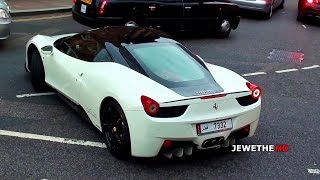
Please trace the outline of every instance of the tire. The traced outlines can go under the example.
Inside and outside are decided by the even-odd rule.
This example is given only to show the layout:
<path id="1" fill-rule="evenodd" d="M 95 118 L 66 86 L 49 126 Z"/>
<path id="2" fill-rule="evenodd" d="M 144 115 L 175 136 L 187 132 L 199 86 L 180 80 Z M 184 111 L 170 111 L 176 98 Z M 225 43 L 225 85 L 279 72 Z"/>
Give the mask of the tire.
<path id="1" fill-rule="evenodd" d="M 231 24 L 229 20 L 225 19 L 221 21 L 221 23 L 220 27 L 218 27 L 217 37 L 220 38 L 225 38 L 229 37 L 231 30 Z"/>
<path id="2" fill-rule="evenodd" d="M 35 50 L 32 55 L 31 62 L 31 81 L 32 85 L 36 91 L 40 92 L 44 92 L 48 90 L 48 86 L 45 81 L 45 72 L 42 60 L 40 55 L 38 51 L 36 50 Z"/>
<path id="3" fill-rule="evenodd" d="M 101 114 L 101 118 L 102 130 L 105 141 L 105 143 L 110 153 L 114 156 L 119 159 L 126 159 L 131 156 L 131 147 L 130 134 L 128 124 L 124 113 L 120 105 L 115 101 L 109 101 L 103 106 Z"/>
<path id="4" fill-rule="evenodd" d="M 263 14 L 263 18 L 266 19 L 271 19 L 271 18 L 273 14 L 273 11 L 274 5 L 272 1 L 272 6 L 271 4 L 270 8 L 268 12 Z"/>
<path id="5" fill-rule="evenodd" d="M 138 24 L 134 21 L 129 21 L 127 22 L 126 22 L 124 26 L 131 27 L 138 27 Z"/>
<path id="6" fill-rule="evenodd" d="M 296 19 L 298 19 L 296 20 L 301 22 L 306 20 L 306 16 L 305 16 L 298 12 L 297 17 Z"/>
<path id="7" fill-rule="evenodd" d="M 285 0 L 283 0 L 279 7 L 279 9 L 283 9 L 284 7 Z"/>

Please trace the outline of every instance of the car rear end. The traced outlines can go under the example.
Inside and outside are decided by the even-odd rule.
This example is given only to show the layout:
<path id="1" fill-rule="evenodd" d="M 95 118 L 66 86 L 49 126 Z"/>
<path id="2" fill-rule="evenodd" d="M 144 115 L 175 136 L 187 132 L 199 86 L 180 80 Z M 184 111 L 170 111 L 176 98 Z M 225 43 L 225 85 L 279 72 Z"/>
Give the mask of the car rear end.
<path id="1" fill-rule="evenodd" d="M 242 9 L 256 11 L 267 13 L 270 9 L 272 2 L 271 0 L 230 0 L 230 2 L 237 4 Z"/>
<path id="2" fill-rule="evenodd" d="M 225 94 L 219 94 L 208 96 L 203 96 L 190 99 L 178 100 L 174 102 L 166 102 L 158 103 L 159 107 L 156 106 L 157 102 L 151 99 L 149 104 L 143 101 L 145 111 L 126 111 L 127 118 L 134 119 L 134 121 L 129 121 L 129 125 L 131 134 L 131 140 L 132 156 L 152 157 L 161 154 L 170 158 L 173 155 L 180 157 L 185 154 L 190 155 L 194 149 L 201 149 L 216 148 L 221 146 L 225 147 L 235 143 L 235 140 L 247 137 L 253 136 L 256 130 L 259 120 L 261 105 L 260 97 L 256 98 L 252 98 L 252 92 L 237 92 Z M 148 108 L 152 109 L 152 105 L 158 108 L 155 114 L 148 112 Z M 136 131 L 139 133 L 131 133 Z"/>
<path id="3" fill-rule="evenodd" d="M 101 27 L 110 25 L 115 26 L 121 26 L 128 22 L 126 21 L 136 15 L 132 12 L 137 9 L 141 9 L 141 4 L 132 2 L 115 0 L 74 0 L 74 4 L 72 10 L 73 18 L 78 22 L 84 25 L 91 27 Z"/>
<path id="4" fill-rule="evenodd" d="M 163 154 L 170 158 L 173 155 L 180 157 L 184 154 L 190 155 L 194 148 L 201 149 L 205 149 L 223 146 L 226 147 L 234 143 L 236 139 L 252 136 L 256 130 L 260 114 L 261 102 L 260 98 L 261 94 L 261 89 L 257 86 L 248 82 L 243 78 L 237 74 L 224 68 L 207 64 L 200 58 L 192 53 L 179 43 L 171 42 L 167 42 L 159 37 L 159 43 L 155 42 L 136 44 L 129 44 L 122 49 L 122 51 L 129 64 L 133 64 L 138 68 L 132 68 L 143 74 L 159 84 L 160 88 L 167 87 L 168 93 L 159 94 L 156 87 L 146 87 L 145 94 L 141 94 L 141 104 L 144 108 L 134 107 L 124 110 L 129 124 L 132 152 L 132 156 L 150 157 Z M 165 94 L 172 94 L 172 92 L 176 93 L 176 97 L 170 98 Z"/>
<path id="5" fill-rule="evenodd" d="M 299 7 L 298 5 L 299 12 L 298 12 L 301 17 L 311 16 L 320 18 L 320 0 L 300 0 L 299 3 Z"/>
<path id="6" fill-rule="evenodd" d="M 0 0 L 0 40 L 3 39 L 7 39 L 10 35 L 10 29 L 11 21 L 12 23 L 11 17 L 9 13 L 9 8 L 5 2 Z"/>

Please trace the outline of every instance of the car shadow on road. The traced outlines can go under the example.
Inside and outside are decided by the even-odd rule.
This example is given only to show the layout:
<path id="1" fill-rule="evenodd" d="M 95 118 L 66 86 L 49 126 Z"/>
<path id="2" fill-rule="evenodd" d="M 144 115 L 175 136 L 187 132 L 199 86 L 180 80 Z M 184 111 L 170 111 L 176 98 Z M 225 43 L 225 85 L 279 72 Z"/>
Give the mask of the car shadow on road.
<path id="1" fill-rule="evenodd" d="M 211 160 L 218 161 L 216 162 L 223 160 L 224 162 L 226 158 L 233 161 L 235 153 L 232 152 L 232 147 L 228 147 L 230 148 L 213 149 L 203 150 L 194 150 L 193 154 L 188 156 L 189 155 L 184 155 L 181 157 L 177 157 L 173 155 L 172 158 L 167 158 L 162 155 L 163 154 L 156 156 L 158 157 L 150 158 L 140 158 L 134 157 L 130 158 L 127 162 L 129 163 L 133 163 L 137 165 L 145 166 L 146 165 L 150 165 L 154 167 L 164 166 L 168 166 L 168 165 L 172 166 L 185 164 L 185 163 L 189 164 L 194 163 L 203 163 L 203 161 L 213 161 Z"/>
<path id="2" fill-rule="evenodd" d="M 5 40 L 0 40 L 0 53 L 5 50 L 7 49 L 7 41 Z"/>
<path id="3" fill-rule="evenodd" d="M 303 22 L 300 22 L 301 24 L 306 25 L 317 27 L 320 27 L 320 18 L 316 18 L 308 17 L 310 18 L 306 18 Z"/>
<path id="4" fill-rule="evenodd" d="M 164 31 L 168 34 L 174 39 L 179 40 L 177 41 L 188 40 L 202 40 L 207 39 L 222 40 L 226 40 L 235 38 L 236 35 L 233 34 L 237 34 L 236 30 L 232 30 L 228 38 L 222 38 L 215 34 L 215 32 L 198 32 L 194 31 L 176 32 L 168 32 Z"/>
<path id="5" fill-rule="evenodd" d="M 264 18 L 262 13 L 253 11 L 246 11 L 242 10 L 240 13 L 242 19 L 243 18 L 253 20 L 261 21 L 265 20 L 269 20 Z M 241 24 L 241 21 L 240 22 Z"/>

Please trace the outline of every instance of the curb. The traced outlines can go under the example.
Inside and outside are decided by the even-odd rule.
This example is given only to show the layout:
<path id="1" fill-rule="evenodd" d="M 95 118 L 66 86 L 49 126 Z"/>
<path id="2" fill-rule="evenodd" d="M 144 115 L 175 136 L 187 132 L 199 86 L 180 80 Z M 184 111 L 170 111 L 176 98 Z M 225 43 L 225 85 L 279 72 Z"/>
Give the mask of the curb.
<path id="1" fill-rule="evenodd" d="M 19 10 L 12 10 L 11 8 L 10 15 L 13 17 L 29 16 L 36 15 L 40 15 L 56 13 L 60 13 L 71 12 L 72 8 L 73 7 L 69 6 L 68 7 L 50 8 L 41 9 L 37 9 Z"/>

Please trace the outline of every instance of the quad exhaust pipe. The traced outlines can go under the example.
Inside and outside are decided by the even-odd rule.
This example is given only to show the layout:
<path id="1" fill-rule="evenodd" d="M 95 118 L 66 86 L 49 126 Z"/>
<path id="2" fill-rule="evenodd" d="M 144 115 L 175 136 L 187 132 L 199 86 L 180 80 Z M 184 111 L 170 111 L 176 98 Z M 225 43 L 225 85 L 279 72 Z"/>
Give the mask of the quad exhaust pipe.
<path id="1" fill-rule="evenodd" d="M 178 157 L 182 157 L 184 152 L 184 148 L 179 148 L 173 152 L 174 155 Z"/>
<path id="2" fill-rule="evenodd" d="M 163 153 L 163 155 L 167 158 L 172 158 L 173 154 L 174 155 L 177 157 L 181 157 L 185 154 L 186 155 L 192 155 L 193 149 L 193 147 L 182 147 L 184 148 L 179 148 L 172 151 L 173 152 Z"/>
<path id="3" fill-rule="evenodd" d="M 224 141 L 223 140 L 222 138 L 216 138 L 204 141 L 203 146 L 204 147 L 210 148 L 218 146 L 221 147 L 219 146 L 225 147 L 225 148 L 235 144 L 235 138 L 230 137 Z M 192 155 L 193 151 L 193 147 L 191 146 L 187 147 L 185 147 L 176 149 L 170 152 L 164 153 L 162 154 L 167 158 L 172 158 L 173 155 L 177 157 L 181 157 L 184 155 Z"/>

